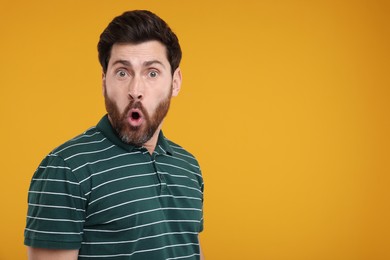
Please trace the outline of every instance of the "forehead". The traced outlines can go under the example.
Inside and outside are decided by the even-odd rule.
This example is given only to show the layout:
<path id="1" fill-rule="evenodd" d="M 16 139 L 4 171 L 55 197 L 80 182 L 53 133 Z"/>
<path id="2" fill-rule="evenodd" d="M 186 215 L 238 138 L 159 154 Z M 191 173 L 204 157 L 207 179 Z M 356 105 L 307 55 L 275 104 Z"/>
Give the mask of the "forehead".
<path id="1" fill-rule="evenodd" d="M 109 66 L 119 60 L 123 60 L 128 61 L 133 65 L 142 64 L 148 61 L 156 60 L 164 64 L 169 65 L 169 62 L 167 58 L 167 49 L 163 44 L 158 41 L 149 41 L 137 44 L 127 43 L 117 43 L 112 46 L 110 58 L 109 62 Z"/>

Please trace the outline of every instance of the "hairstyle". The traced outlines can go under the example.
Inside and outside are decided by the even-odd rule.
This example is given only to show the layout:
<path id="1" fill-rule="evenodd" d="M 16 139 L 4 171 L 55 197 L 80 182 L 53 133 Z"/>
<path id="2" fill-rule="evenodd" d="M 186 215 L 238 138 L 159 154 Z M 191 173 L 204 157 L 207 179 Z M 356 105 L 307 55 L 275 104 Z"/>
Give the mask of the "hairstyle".
<path id="1" fill-rule="evenodd" d="M 162 43 L 166 47 L 167 53 L 167 58 L 171 66 L 172 74 L 179 66 L 181 60 L 182 54 L 178 38 L 165 21 L 150 11 L 143 10 L 126 11 L 121 15 L 114 18 L 102 33 L 98 45 L 98 57 L 104 73 L 106 73 L 111 53 L 112 46 L 116 43 L 128 43 L 137 44 L 152 40 L 156 40 Z"/>

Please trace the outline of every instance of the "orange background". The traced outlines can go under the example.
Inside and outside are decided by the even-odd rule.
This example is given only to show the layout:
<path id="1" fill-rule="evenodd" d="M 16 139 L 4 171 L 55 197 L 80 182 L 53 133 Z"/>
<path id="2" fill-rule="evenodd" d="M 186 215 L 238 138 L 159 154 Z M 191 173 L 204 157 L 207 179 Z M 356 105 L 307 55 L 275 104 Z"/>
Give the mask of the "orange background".
<path id="1" fill-rule="evenodd" d="M 195 154 L 201 163 L 206 184 L 205 199 L 205 230 L 201 236 L 207 260 L 252 259 L 322 260 L 390 259 L 390 176 L 390 103 L 390 50 L 390 1 L 264 1 L 258 0 L 226 1 L 151 1 L 95 1 L 89 0 L 37 1 L 0 1 L 0 12 L 1 166 L 1 214 L 0 259 L 26 259 L 23 241 L 28 186 L 32 175 L 40 161 L 50 150 L 96 123 L 105 112 L 101 90 L 101 69 L 98 63 L 96 45 L 101 32 L 113 17 L 128 9 L 148 9 L 155 12 L 168 22 L 178 35 L 184 52 L 182 65 L 183 79 L 182 93 L 174 100 L 164 127 L 165 134 Z"/>

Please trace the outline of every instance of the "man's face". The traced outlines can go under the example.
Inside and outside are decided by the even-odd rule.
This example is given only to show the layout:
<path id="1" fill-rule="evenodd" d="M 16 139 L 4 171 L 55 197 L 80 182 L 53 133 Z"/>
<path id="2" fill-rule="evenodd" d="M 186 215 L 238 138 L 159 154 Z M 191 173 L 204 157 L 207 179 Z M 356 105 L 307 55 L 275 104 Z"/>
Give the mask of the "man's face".
<path id="1" fill-rule="evenodd" d="M 171 97 L 177 95 L 180 89 L 181 79 L 180 69 L 177 69 L 172 77 L 170 65 L 166 55 L 166 47 L 157 41 L 149 41 L 138 44 L 114 44 L 111 51 L 111 54 L 106 73 L 103 77 L 103 91 L 105 99 L 106 108 L 111 123 L 118 133 L 121 138 L 124 142 L 139 146 L 144 144 L 156 133 L 161 129 L 161 124 L 167 113 L 169 108 Z"/>

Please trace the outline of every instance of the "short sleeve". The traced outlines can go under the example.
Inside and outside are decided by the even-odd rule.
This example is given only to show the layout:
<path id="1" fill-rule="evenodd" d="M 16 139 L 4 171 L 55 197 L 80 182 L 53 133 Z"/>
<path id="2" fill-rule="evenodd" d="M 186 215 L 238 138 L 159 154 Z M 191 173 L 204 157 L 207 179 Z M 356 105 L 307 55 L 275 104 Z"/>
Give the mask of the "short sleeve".
<path id="1" fill-rule="evenodd" d="M 204 209 L 204 185 L 203 178 L 201 178 L 201 182 L 200 187 L 202 194 L 202 213 L 200 223 L 199 233 L 203 231 L 204 227 L 204 211 L 203 213 Z M 201 171 L 200 174 L 202 177 Z"/>
<path id="2" fill-rule="evenodd" d="M 32 179 L 28 195 L 28 209 L 25 233 L 25 245 L 33 247 L 55 249 L 79 249 L 81 245 L 85 217 L 86 199 L 82 192 L 80 184 L 71 169 L 61 157 L 52 153 L 44 159 L 36 171 Z"/>

